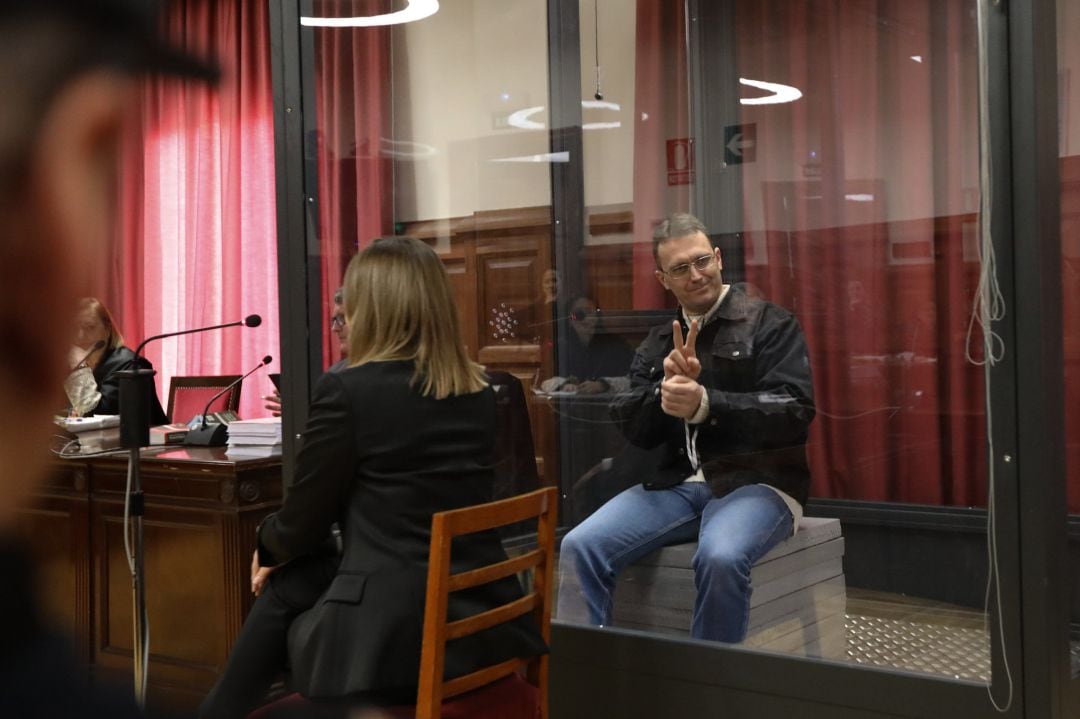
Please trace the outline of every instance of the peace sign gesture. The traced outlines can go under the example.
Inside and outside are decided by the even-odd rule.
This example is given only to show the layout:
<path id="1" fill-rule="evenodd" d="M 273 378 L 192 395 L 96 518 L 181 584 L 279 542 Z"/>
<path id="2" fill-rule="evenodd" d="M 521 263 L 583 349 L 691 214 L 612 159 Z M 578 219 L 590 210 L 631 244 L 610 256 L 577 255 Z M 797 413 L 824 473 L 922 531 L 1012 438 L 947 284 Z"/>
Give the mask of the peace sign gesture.
<path id="1" fill-rule="evenodd" d="M 693 380 L 697 379 L 701 371 L 701 365 L 696 356 L 696 342 L 699 326 L 697 319 L 692 321 L 684 343 L 681 324 L 676 319 L 673 323 L 674 348 L 664 360 L 665 379 L 669 379 L 677 375 L 681 375 Z"/>

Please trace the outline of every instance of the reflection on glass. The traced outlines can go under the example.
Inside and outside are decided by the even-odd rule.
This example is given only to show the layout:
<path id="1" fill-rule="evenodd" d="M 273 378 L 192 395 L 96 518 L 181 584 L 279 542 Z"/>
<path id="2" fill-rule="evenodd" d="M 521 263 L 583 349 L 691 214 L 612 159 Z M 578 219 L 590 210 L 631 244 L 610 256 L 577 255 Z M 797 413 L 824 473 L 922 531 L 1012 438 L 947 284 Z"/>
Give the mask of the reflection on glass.
<path id="1" fill-rule="evenodd" d="M 659 1 L 628 7 L 606 0 L 581 0 L 582 95 L 592 90 L 634 112 L 621 128 L 584 134 L 586 286 L 567 289 L 599 308 L 596 332 L 638 349 L 627 388 L 608 382 L 604 392 L 582 392 L 573 352 L 566 353 L 538 399 L 559 428 L 565 521 L 573 527 L 564 541 L 559 619 L 729 640 L 760 648 L 985 681 L 990 679 L 988 631 L 984 626 L 985 536 L 937 526 L 917 533 L 891 528 L 918 504 L 931 516 L 948 506 L 982 521 L 986 500 L 985 399 L 980 334 L 969 332 L 978 277 L 977 48 L 974 3 L 963 0 L 867 10 L 846 3 L 736 2 L 696 19 L 703 46 L 687 46 L 681 9 Z M 650 242 L 660 220 L 688 206 L 696 183 L 709 188 L 695 214 L 708 221 L 704 250 L 715 247 L 725 299 L 703 327 L 696 350 L 710 388 L 702 414 L 665 412 L 659 395 L 649 411 L 627 416 L 625 399 L 662 390 L 675 304 L 693 313 L 697 302 Z M 765 306 L 795 323 L 784 339 L 805 338 L 807 368 L 760 363 L 772 353 L 803 356 L 758 324 L 745 337 L 719 323 L 738 306 Z M 558 320 L 556 336 L 580 353 L 582 344 L 573 317 Z M 718 555 L 752 568 L 749 586 L 732 579 Z M 809 467 L 809 503 L 796 487 L 796 455 Z M 701 79 L 689 84 L 684 53 L 703 66 Z M 704 286 L 706 270 L 690 270 L 691 291 Z M 759 538 L 753 547 L 732 539 L 741 529 Z M 724 364 L 754 366 L 747 380 Z M 674 264 L 691 262 L 701 254 L 691 247 Z M 759 493 L 744 503 L 732 487 Z M 691 104 L 684 93 L 687 86 L 702 88 Z M 699 464 L 706 483 L 691 481 Z M 706 134 L 690 139 L 690 124 Z M 656 422 L 667 432 L 642 431 Z M 667 326 L 666 344 L 655 338 Z"/>
<path id="2" fill-rule="evenodd" d="M 1064 368 L 1066 436 L 1067 495 L 1070 529 L 1075 526 L 1080 508 L 1080 330 L 1080 218 L 1076 213 L 1076 181 L 1080 176 L 1080 108 L 1071 87 L 1071 77 L 1074 71 L 1080 72 L 1080 50 L 1070 40 L 1074 31 L 1080 27 L 1080 7 L 1073 3 L 1058 1 L 1057 6 L 1058 52 L 1059 154 L 1059 166 L 1061 186 L 1061 218 Z M 1080 676 L 1080 631 L 1073 629 L 1069 638 L 1071 652 L 1073 677 Z M 1072 627 L 1080 626 L 1080 594 L 1074 581 L 1070 593 L 1070 617 Z M 1070 542 L 1075 536 L 1076 532 L 1070 531 Z"/>
<path id="3" fill-rule="evenodd" d="M 984 625 L 985 535 L 955 530 L 935 519 L 947 508 L 980 524 L 986 499 L 984 379 L 978 331 L 968 337 L 978 274 L 978 128 L 974 1 L 951 0 L 864 7 L 841 1 L 746 0 L 709 5 L 689 42 L 684 2 L 580 0 L 581 158 L 551 144 L 551 123 L 545 2 L 460 0 L 417 22 L 366 28 L 305 28 L 313 52 L 315 119 L 308 136 L 308 159 L 317 163 L 319 248 L 326 307 L 349 257 L 379 234 L 415 235 L 435 247 L 450 276 L 470 356 L 488 367 L 500 401 L 499 497 L 544 484 L 560 486 L 566 527 L 559 618 L 744 643 L 753 647 L 986 681 L 991 677 Z M 583 196 L 562 195 L 583 205 L 583 222 L 559 235 L 573 250 L 552 246 L 552 180 L 555 167 L 583 173 Z M 686 313 L 699 317 L 695 362 L 666 371 L 663 358 L 676 346 L 671 322 Z M 674 233 L 653 250 L 653 235 L 664 218 L 691 210 L 705 229 Z M 366 2 L 313 2 L 312 15 L 365 15 Z M 605 543 L 634 526 L 614 578 Z M 731 553 L 740 558 L 743 578 L 716 570 Z M 321 336 L 327 365 L 338 357 L 329 325 Z M 912 504 L 927 521 L 910 530 Z"/>
<path id="4" fill-rule="evenodd" d="M 551 262 L 551 162 L 547 125 L 546 4 L 474 0 L 438 4 L 437 13 L 403 22 L 399 12 L 375 22 L 388 5 L 366 0 L 317 0 L 302 8 L 302 16 L 324 20 L 304 22 L 303 37 L 314 63 L 307 87 L 316 111 L 307 128 L 306 156 L 318 180 L 318 202 L 310 204 L 312 225 L 318 228 L 322 297 L 329 314 L 332 295 L 350 258 L 380 235 L 416 236 L 434 246 L 448 271 L 470 356 L 487 367 L 496 393 L 500 434 L 496 448 L 496 496 L 507 496 L 535 488 L 556 463 L 536 462 L 549 454 L 552 432 L 531 421 L 533 380 L 549 375 L 555 340 L 552 331 L 560 282 Z M 325 323 L 319 338 L 326 367 L 343 357 L 332 323 Z M 513 121 L 524 113 L 539 129 Z"/>

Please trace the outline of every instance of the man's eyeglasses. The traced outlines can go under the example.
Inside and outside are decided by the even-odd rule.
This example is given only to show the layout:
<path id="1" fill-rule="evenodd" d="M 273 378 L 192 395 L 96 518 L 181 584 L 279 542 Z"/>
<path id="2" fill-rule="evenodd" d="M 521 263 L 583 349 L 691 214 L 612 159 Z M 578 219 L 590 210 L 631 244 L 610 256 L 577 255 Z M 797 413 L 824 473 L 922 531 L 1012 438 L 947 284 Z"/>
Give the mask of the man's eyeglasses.
<path id="1" fill-rule="evenodd" d="M 675 278 L 681 278 L 685 277 L 689 274 L 691 266 L 700 272 L 705 271 L 715 259 L 715 253 L 710 253 L 699 257 L 693 260 L 689 263 L 685 263 L 672 267 L 667 270 L 662 272 L 668 276 Z"/>
<path id="2" fill-rule="evenodd" d="M 335 331 L 341 329 L 345 328 L 345 317 L 341 314 L 333 314 L 330 319 L 330 325 L 331 329 Z"/>

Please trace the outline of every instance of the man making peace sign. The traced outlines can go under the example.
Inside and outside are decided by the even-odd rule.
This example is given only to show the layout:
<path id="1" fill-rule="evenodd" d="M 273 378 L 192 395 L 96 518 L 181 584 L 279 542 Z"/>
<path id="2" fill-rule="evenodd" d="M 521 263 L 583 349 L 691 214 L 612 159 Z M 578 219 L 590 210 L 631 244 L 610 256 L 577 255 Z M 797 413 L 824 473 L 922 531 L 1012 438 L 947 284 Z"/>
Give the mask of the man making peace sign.
<path id="1" fill-rule="evenodd" d="M 614 401 L 611 414 L 631 443 L 649 452 L 650 463 L 640 465 L 641 483 L 617 495 L 563 537 L 560 571 L 581 589 L 566 586 L 559 596 L 559 617 L 583 616 L 594 625 L 610 624 L 615 577 L 621 569 L 662 546 L 699 540 L 693 563 L 698 591 L 690 634 L 697 638 L 739 643 L 745 637 L 749 617 L 750 570 L 754 562 L 795 531 L 805 505 L 810 479 L 805 449 L 809 425 L 815 414 L 807 348 L 799 323 L 790 312 L 723 283 L 720 251 L 712 246 L 702 223 L 690 214 L 676 213 L 661 223 L 652 238 L 657 280 L 678 299 L 680 307 L 673 322 L 653 329 L 636 352 L 630 370 L 631 390 Z"/>

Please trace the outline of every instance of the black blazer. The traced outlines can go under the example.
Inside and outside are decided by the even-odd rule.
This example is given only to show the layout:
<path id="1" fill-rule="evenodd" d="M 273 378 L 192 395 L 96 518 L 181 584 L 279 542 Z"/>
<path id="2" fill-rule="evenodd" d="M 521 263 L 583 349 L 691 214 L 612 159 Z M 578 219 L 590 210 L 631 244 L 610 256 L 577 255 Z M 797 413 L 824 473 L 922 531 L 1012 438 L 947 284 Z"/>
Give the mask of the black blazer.
<path id="1" fill-rule="evenodd" d="M 126 347 L 122 346 L 114 349 L 107 349 L 93 371 L 101 397 L 100 401 L 90 413 L 111 415 L 120 413 L 119 386 L 118 371 L 134 368 L 134 352 Z M 155 391 L 151 399 L 151 425 L 167 424 L 168 420 Z M 138 366 L 145 369 L 152 369 L 151 363 L 144 358 L 140 358 Z"/>
<path id="2" fill-rule="evenodd" d="M 365 692 L 414 692 L 418 678 L 431 523 L 434 512 L 491 501 L 493 488 L 492 456 L 495 431 L 495 408 L 492 390 L 440 400 L 422 396 L 411 384 L 412 362 L 378 362 L 325 374 L 316 384 L 294 483 L 283 507 L 260 526 L 259 539 L 260 562 L 266 567 L 321 549 L 333 522 L 341 523 L 344 550 L 338 574 L 316 604 L 292 623 L 288 640 L 293 688 L 310 697 L 329 698 Z M 547 649 L 530 619 L 525 618 L 449 644 L 446 658 L 447 676 L 460 675 L 488 663 L 543 653 Z M 514 577 L 453 595 L 448 610 L 450 620 L 474 614 L 523 595 Z M 464 537 L 453 546 L 454 572 L 506 558 L 495 531 Z"/>

